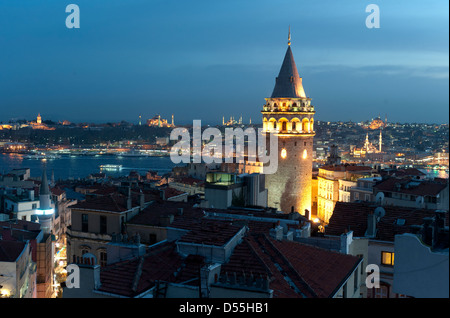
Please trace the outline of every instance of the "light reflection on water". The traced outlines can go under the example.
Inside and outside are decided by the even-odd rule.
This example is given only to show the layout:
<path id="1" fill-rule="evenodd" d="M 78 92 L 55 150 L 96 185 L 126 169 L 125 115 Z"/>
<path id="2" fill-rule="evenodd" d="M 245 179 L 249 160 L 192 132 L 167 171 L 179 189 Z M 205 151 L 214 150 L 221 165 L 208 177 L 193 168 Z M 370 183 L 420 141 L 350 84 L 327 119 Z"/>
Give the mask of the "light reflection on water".
<path id="1" fill-rule="evenodd" d="M 100 172 L 100 165 L 110 164 L 123 166 L 122 170 L 118 171 L 102 171 L 108 176 L 115 176 L 128 175 L 131 170 L 136 170 L 142 174 L 149 170 L 157 171 L 159 175 L 170 172 L 175 165 L 169 157 L 128 157 L 106 156 L 94 157 L 96 156 L 82 156 L 74 157 L 66 156 L 56 159 L 24 159 L 24 155 L 20 154 L 0 154 L 0 174 L 7 173 L 13 169 L 24 168 L 31 168 L 30 174 L 33 178 L 41 176 L 44 165 L 45 163 L 48 175 L 53 170 L 56 180 L 74 178 L 74 179 L 87 177 L 90 174 Z"/>

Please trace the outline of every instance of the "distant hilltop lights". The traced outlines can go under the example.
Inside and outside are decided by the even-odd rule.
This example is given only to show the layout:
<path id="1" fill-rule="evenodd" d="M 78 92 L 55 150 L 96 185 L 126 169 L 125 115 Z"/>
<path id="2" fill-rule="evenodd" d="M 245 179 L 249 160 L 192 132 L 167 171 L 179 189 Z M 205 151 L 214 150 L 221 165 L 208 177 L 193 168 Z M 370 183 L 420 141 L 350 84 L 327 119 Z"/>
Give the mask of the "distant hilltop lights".
<path id="1" fill-rule="evenodd" d="M 41 115 L 40 116 L 40 112 L 37 116 L 35 121 L 30 121 L 26 123 L 21 124 L 19 128 L 30 127 L 33 129 L 38 130 L 55 130 L 55 128 L 53 127 L 49 127 L 47 124 L 43 123 Z M 13 129 L 14 127 L 14 125 L 8 124 L 0 124 L 0 130 L 3 129 Z"/>
<path id="2" fill-rule="evenodd" d="M 167 119 L 162 119 L 160 115 L 158 115 L 160 114 L 156 115 L 152 118 L 147 120 L 147 124 L 148 126 L 159 127 L 175 127 L 174 120 L 174 116 L 172 113 L 171 119 L 171 123 L 169 123 Z M 139 125 L 141 125 L 141 116 L 139 116 Z"/>
<path id="3" fill-rule="evenodd" d="M 237 121 L 234 117 L 235 116 L 230 116 L 229 120 L 227 121 L 225 121 L 225 116 L 222 117 L 222 126 L 242 125 L 243 123 L 242 114 Z M 251 125 L 252 124 L 251 117 L 249 120 L 249 124 Z"/>

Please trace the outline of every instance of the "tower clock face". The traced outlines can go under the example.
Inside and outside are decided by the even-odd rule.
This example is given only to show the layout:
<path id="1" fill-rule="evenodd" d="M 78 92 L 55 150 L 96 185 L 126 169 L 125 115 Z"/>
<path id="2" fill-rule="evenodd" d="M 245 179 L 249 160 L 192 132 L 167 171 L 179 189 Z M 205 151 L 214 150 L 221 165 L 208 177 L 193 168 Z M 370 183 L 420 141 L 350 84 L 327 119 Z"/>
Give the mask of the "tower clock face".
<path id="1" fill-rule="evenodd" d="M 287 155 L 287 152 L 285 148 L 284 147 L 281 151 L 281 158 L 285 159 Z"/>

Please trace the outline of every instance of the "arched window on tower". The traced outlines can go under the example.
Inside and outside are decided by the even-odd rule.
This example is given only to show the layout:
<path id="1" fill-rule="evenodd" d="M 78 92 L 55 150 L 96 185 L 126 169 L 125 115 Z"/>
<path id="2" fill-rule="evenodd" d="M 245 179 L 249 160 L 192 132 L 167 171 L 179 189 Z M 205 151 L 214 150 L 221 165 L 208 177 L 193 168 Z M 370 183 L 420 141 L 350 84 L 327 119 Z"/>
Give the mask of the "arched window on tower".
<path id="1" fill-rule="evenodd" d="M 310 126 L 309 119 L 307 118 L 303 118 L 302 123 L 302 130 L 304 133 L 309 132 L 310 128 Z"/>

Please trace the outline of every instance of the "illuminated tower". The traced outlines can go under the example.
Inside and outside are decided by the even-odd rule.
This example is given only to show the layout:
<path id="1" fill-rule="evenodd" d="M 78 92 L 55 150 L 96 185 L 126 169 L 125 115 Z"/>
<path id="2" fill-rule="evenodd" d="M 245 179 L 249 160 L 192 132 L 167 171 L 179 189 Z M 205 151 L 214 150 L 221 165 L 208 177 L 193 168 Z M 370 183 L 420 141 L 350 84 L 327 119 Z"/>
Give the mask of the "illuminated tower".
<path id="1" fill-rule="evenodd" d="M 311 99 L 306 96 L 294 59 L 290 44 L 290 31 L 289 29 L 288 47 L 271 97 L 267 99 L 262 111 L 263 119 L 263 132 L 276 131 L 278 138 L 278 168 L 275 174 L 266 174 L 266 184 L 268 191 L 268 205 L 286 213 L 294 211 L 306 216 L 306 209 L 310 217 L 312 193 L 312 162 L 314 130 L 314 108 L 311 104 Z"/>
<path id="2" fill-rule="evenodd" d="M 380 129 L 379 142 L 379 151 L 381 154 L 382 150 L 382 129 Z"/>
<path id="3" fill-rule="evenodd" d="M 38 123 L 36 124 L 42 124 L 42 119 L 40 114 L 38 114 L 36 122 Z"/>
<path id="4" fill-rule="evenodd" d="M 52 230 L 52 226 L 54 211 L 54 207 L 52 206 L 49 186 L 45 168 L 44 168 L 39 194 L 40 207 L 35 212 L 38 217 L 39 222 L 41 225 L 42 229 L 45 234 L 49 234 Z"/>
<path id="5" fill-rule="evenodd" d="M 175 126 L 174 123 L 174 116 L 172 113 L 172 116 L 171 120 L 172 118 L 171 126 L 174 127 Z"/>
<path id="6" fill-rule="evenodd" d="M 364 145 L 364 150 L 367 152 L 370 148 L 370 144 L 368 134 L 368 132 L 367 132 Z"/>

